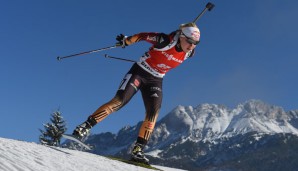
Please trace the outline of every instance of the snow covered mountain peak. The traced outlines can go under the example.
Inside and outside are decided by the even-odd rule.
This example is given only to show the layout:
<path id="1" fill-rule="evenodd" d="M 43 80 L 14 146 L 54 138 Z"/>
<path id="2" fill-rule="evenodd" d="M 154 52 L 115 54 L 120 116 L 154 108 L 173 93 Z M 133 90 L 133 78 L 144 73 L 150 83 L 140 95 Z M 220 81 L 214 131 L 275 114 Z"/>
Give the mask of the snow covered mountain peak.
<path id="1" fill-rule="evenodd" d="M 260 117 L 263 119 L 277 119 L 279 120 L 288 119 L 288 117 L 285 111 L 281 107 L 270 105 L 262 101 L 258 100 L 250 100 L 242 104 L 238 105 L 238 109 L 239 107 L 246 115 L 250 115 L 256 117 Z"/>
<path id="2" fill-rule="evenodd" d="M 188 137 L 196 141 L 205 140 L 211 141 L 223 137 L 231 137 L 238 134 L 244 134 L 250 132 L 254 132 L 270 134 L 279 133 L 292 133 L 298 135 L 297 124 L 292 123 L 298 123 L 297 113 L 294 111 L 286 112 L 280 107 L 271 105 L 259 100 L 250 100 L 240 104 L 235 109 L 230 109 L 223 105 L 211 104 L 201 104 L 196 107 L 188 106 L 178 106 L 165 117 L 157 124 L 157 134 L 161 134 L 161 131 L 168 132 L 174 132 L 183 137 Z"/>

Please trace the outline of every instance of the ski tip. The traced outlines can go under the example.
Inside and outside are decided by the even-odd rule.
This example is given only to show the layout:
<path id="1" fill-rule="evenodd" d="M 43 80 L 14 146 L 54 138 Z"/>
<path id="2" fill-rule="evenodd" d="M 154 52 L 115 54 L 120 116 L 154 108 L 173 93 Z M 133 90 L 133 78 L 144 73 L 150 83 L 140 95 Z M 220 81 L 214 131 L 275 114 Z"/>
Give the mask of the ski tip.
<path id="1" fill-rule="evenodd" d="M 57 60 L 60 61 L 61 59 L 60 55 L 59 57 L 58 55 Z"/>
<path id="2" fill-rule="evenodd" d="M 62 138 L 63 136 L 64 138 L 75 142 L 79 144 L 85 148 L 87 150 L 91 151 L 96 148 L 94 147 L 96 146 L 93 146 L 86 144 L 80 140 L 76 137 L 71 134 L 62 134 Z"/>

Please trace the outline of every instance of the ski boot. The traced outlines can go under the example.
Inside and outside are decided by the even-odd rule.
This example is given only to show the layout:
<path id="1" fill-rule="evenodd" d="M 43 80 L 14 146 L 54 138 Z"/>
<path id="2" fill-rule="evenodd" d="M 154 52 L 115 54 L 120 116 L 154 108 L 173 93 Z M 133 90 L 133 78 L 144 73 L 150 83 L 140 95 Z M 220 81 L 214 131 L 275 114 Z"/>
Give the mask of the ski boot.
<path id="1" fill-rule="evenodd" d="M 146 164 L 149 165 L 149 159 L 145 157 L 143 150 L 143 149 L 145 145 L 139 144 L 140 143 L 135 143 L 135 144 L 131 153 L 131 161 L 133 161 Z"/>
<path id="2" fill-rule="evenodd" d="M 82 141 L 88 137 L 90 133 L 91 128 L 96 124 L 96 122 L 93 118 L 89 117 L 91 118 L 87 118 L 89 119 L 76 127 L 72 134 L 74 136 L 81 141 Z"/>

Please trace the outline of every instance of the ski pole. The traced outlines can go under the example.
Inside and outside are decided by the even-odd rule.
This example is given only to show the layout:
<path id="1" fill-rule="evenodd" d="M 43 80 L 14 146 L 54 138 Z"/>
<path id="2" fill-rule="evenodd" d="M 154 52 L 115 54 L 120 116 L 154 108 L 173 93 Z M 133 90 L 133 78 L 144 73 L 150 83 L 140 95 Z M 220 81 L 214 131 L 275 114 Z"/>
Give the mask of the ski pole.
<path id="1" fill-rule="evenodd" d="M 77 56 L 88 54 L 97 52 L 106 50 L 118 47 L 121 47 L 117 44 L 115 45 L 102 48 L 89 51 L 79 53 L 66 56 L 60 57 L 59 55 L 57 58 L 58 62 L 59 61 L 63 59 Z"/>
<path id="2" fill-rule="evenodd" d="M 124 61 L 131 62 L 138 62 L 133 60 L 122 58 L 110 56 L 106 54 L 104 55 L 106 58 L 110 58 Z"/>
<path id="3" fill-rule="evenodd" d="M 193 21 L 193 23 L 196 23 L 198 20 L 207 10 L 210 11 L 214 8 L 215 5 L 209 2 L 205 5 L 207 6 L 205 8 Z"/>

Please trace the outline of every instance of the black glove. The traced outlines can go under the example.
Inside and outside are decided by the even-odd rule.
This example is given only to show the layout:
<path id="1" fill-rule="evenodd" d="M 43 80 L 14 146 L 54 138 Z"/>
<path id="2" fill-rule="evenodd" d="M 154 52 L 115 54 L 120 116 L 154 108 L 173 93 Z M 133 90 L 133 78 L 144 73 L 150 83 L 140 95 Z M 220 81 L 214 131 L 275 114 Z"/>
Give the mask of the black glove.
<path id="1" fill-rule="evenodd" d="M 122 34 L 118 35 L 117 34 L 116 40 L 119 41 L 115 44 L 118 46 L 122 46 L 120 47 L 124 48 L 126 48 L 124 47 L 128 45 L 125 43 L 125 40 L 127 36 L 125 36 Z"/>

